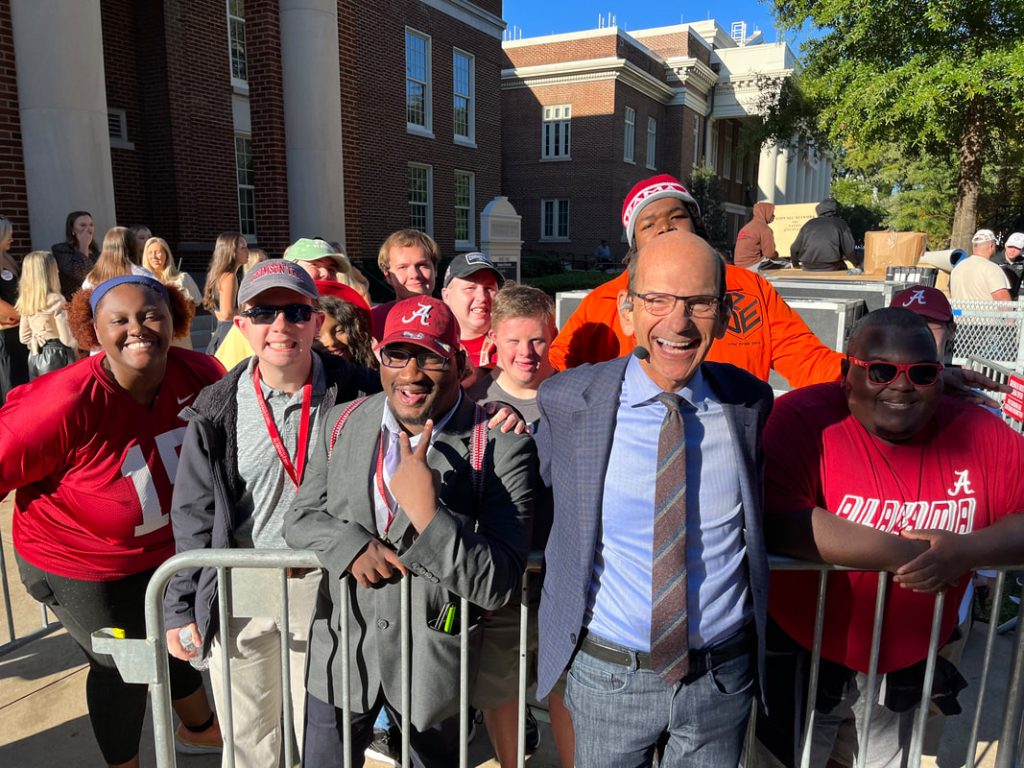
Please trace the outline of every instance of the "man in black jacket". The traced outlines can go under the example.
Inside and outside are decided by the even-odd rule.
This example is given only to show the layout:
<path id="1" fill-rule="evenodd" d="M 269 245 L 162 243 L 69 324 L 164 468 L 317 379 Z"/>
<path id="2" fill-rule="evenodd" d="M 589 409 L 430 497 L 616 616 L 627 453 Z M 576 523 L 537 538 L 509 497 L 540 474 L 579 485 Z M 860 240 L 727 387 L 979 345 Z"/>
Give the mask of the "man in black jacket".
<path id="1" fill-rule="evenodd" d="M 805 223 L 798 234 L 790 249 L 793 268 L 801 268 L 807 271 L 847 271 L 847 266 L 844 260 L 850 260 L 854 267 L 860 267 L 854 260 L 854 240 L 850 229 L 844 220 L 837 215 L 837 202 L 830 198 L 819 203 L 815 210 L 817 217 Z"/>
<path id="2" fill-rule="evenodd" d="M 311 349 L 321 323 L 316 285 L 306 272 L 291 262 L 273 259 L 254 268 L 241 283 L 238 298 L 241 310 L 235 322 L 254 350 L 255 356 L 235 367 L 223 380 L 206 388 L 182 415 L 190 423 L 182 447 L 171 516 L 178 552 L 206 548 L 287 549 L 282 532 L 283 519 L 301 481 L 316 430 L 327 408 L 381 390 L 378 375 L 336 357 L 318 354 Z M 281 649 L 281 616 L 243 618 L 234 614 L 229 627 L 217 627 L 217 572 L 207 569 L 180 572 L 170 583 L 165 600 L 168 650 L 184 660 L 200 654 L 211 656 L 215 700 L 220 711 L 227 705 L 218 666 L 230 660 L 235 752 L 237 766 L 278 765 L 282 744 L 281 713 L 283 696 L 292 695 L 296 738 L 302 743 L 306 640 L 320 575 L 291 573 L 288 580 L 290 648 Z M 233 583 L 277 595 L 276 570 L 233 570 Z M 291 692 L 283 690 L 280 669 L 281 651 L 291 652 Z M 198 651 L 185 651 L 179 635 L 186 630 Z"/>

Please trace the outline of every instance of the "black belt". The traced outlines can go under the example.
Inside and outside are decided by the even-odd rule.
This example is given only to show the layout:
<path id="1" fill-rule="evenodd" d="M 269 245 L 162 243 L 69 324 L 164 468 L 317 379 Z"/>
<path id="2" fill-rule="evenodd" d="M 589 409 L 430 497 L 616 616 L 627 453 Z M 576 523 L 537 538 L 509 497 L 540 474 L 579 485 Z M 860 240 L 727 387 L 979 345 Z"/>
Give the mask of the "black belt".
<path id="1" fill-rule="evenodd" d="M 697 678 L 719 665 L 739 657 L 753 650 L 754 632 L 752 628 L 748 627 L 714 646 L 689 652 L 689 672 L 686 678 Z M 634 662 L 637 669 L 652 670 L 651 655 L 647 652 L 631 650 L 594 635 L 585 634 L 578 649 L 597 659 L 627 667 L 634 667 Z"/>

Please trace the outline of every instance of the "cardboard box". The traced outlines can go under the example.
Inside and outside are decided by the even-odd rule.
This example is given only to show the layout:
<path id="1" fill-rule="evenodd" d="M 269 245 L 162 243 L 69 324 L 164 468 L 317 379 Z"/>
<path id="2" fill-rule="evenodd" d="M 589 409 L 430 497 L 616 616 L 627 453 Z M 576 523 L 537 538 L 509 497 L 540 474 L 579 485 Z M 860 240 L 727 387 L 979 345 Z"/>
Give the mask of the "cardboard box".
<path id="1" fill-rule="evenodd" d="M 877 231 L 865 233 L 864 273 L 874 275 L 884 275 L 888 266 L 914 266 L 924 254 L 927 246 L 927 235 L 921 232 L 905 232 Z"/>

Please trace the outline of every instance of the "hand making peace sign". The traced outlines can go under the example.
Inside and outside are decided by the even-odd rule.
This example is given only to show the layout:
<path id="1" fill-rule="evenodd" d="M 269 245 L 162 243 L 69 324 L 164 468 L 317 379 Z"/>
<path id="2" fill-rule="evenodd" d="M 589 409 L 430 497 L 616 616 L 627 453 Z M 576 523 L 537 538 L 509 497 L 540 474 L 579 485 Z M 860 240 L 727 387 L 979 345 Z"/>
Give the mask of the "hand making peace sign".
<path id="1" fill-rule="evenodd" d="M 427 465 L 426 457 L 430 446 L 431 436 L 434 425 L 433 420 L 427 420 L 416 449 L 412 449 L 409 435 L 402 431 L 399 437 L 399 449 L 400 461 L 390 480 L 390 491 L 417 531 L 421 533 L 433 519 L 436 513 L 437 497 L 440 486 L 440 474 Z"/>

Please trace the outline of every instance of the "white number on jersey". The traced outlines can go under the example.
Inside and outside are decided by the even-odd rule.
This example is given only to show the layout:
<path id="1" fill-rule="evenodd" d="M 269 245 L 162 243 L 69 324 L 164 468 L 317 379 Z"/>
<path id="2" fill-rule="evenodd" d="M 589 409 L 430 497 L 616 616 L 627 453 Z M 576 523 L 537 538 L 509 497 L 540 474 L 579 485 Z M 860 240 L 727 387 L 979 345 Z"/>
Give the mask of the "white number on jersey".
<path id="1" fill-rule="evenodd" d="M 163 513 L 158 493 L 140 447 L 136 444 L 128 452 L 121 469 L 123 476 L 131 479 L 139 500 L 142 513 L 142 522 L 134 530 L 134 536 L 142 536 L 153 532 L 169 524 L 170 520 L 169 513 Z M 178 464 L 177 448 L 182 444 L 186 430 L 183 426 L 155 436 L 154 440 L 169 482 L 173 485 Z"/>

